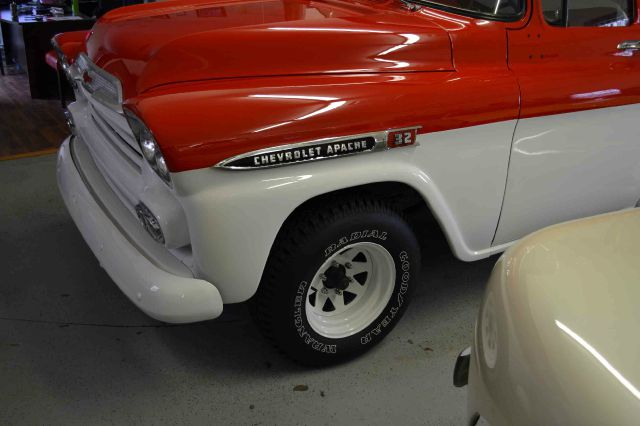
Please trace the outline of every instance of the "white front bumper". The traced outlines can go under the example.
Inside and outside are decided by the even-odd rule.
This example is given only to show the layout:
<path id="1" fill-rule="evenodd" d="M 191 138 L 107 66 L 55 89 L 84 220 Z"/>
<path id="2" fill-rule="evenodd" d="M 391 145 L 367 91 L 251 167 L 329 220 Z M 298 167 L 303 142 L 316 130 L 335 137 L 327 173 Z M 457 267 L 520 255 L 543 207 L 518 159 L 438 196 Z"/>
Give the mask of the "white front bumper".
<path id="1" fill-rule="evenodd" d="M 83 172 L 74 156 L 73 137 L 67 139 L 62 145 L 58 154 L 57 176 L 59 189 L 70 214 L 87 243 L 107 273 L 132 302 L 150 316 L 158 320 L 171 323 L 188 323 L 216 318 L 222 313 L 223 303 L 218 289 L 212 284 L 206 281 L 168 271 L 176 268 L 164 268 L 145 254 L 141 248 L 150 242 L 141 240 L 140 236 L 125 235 L 123 231 L 127 227 L 114 223 L 112 212 L 106 212 L 102 206 L 104 202 L 97 198 L 98 190 L 85 181 L 87 174 Z"/>

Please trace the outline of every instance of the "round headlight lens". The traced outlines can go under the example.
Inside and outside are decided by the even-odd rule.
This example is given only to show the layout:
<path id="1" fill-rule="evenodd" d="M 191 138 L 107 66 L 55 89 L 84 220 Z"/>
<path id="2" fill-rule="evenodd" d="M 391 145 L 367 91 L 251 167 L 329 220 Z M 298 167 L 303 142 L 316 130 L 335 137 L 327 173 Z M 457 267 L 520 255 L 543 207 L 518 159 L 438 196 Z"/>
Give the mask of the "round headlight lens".
<path id="1" fill-rule="evenodd" d="M 133 112 L 126 108 L 124 108 L 125 115 L 132 131 L 140 147 L 143 156 L 155 173 L 166 183 L 171 187 L 171 177 L 160 148 L 156 142 L 152 133 L 142 121 Z"/>
<path id="2" fill-rule="evenodd" d="M 156 145 L 154 141 L 149 139 L 143 139 L 140 144 L 142 152 L 146 160 L 154 164 L 157 151 Z"/>

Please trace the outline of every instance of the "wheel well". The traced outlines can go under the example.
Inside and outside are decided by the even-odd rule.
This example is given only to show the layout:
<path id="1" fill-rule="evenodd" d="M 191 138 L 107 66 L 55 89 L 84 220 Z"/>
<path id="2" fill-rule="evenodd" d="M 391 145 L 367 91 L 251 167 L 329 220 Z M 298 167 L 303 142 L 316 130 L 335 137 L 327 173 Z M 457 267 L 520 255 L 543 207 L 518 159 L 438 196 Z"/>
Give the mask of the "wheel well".
<path id="1" fill-rule="evenodd" d="M 385 201 L 403 215 L 415 233 L 421 246 L 423 254 L 429 252 L 447 250 L 451 253 L 449 244 L 440 224 L 423 198 L 415 189 L 406 184 L 398 182 L 377 182 L 338 190 L 316 196 L 299 205 L 288 217 L 281 228 L 285 229 L 289 221 L 303 211 L 319 207 L 340 199 L 357 196 L 367 196 Z"/>

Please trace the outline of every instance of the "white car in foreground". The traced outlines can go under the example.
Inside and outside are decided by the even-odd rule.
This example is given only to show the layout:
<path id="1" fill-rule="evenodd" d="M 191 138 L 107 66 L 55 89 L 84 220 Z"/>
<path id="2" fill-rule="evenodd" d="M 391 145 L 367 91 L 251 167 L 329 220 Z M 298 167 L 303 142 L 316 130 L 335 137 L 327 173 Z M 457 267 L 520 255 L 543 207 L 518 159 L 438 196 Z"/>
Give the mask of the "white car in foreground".
<path id="1" fill-rule="evenodd" d="M 476 325 L 473 346 L 459 355 L 453 382 L 458 386 L 468 385 L 469 424 L 512 425 L 640 425 L 640 250 L 640 209 L 623 212 L 603 215 L 550 227 L 528 236 L 505 252 L 496 265 L 489 281 Z"/>

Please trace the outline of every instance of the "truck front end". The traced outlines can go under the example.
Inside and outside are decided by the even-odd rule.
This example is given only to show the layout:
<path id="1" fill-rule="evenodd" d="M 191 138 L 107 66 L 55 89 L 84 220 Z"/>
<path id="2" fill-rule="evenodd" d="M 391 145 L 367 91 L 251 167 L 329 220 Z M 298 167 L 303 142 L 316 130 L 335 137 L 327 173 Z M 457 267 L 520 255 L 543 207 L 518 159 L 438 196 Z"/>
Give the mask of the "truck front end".
<path id="1" fill-rule="evenodd" d="M 152 317 L 165 322 L 177 323 L 198 321 L 215 318 L 222 313 L 222 297 L 213 283 L 195 277 L 186 219 L 161 152 L 150 132 L 141 121 L 123 107 L 122 90 L 119 80 L 93 64 L 85 52 L 81 52 L 74 58 L 67 58 L 61 45 L 58 49 L 59 60 L 74 90 L 76 101 L 68 105 L 67 116 L 72 134 L 64 142 L 59 152 L 57 174 L 59 187 L 67 208 L 87 243 L 103 267 L 120 288 L 139 308 Z"/>

